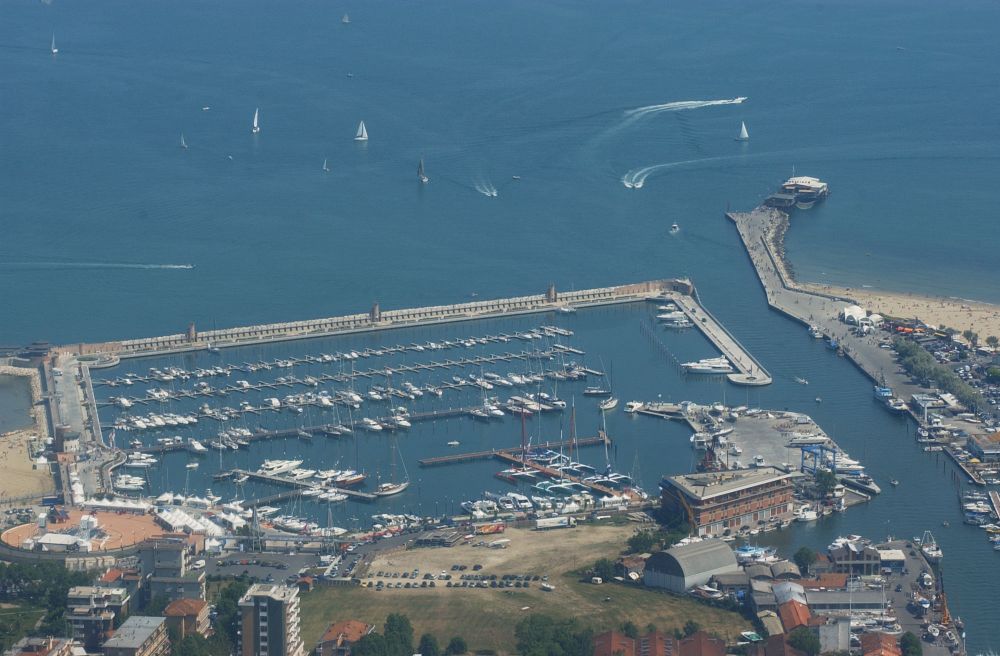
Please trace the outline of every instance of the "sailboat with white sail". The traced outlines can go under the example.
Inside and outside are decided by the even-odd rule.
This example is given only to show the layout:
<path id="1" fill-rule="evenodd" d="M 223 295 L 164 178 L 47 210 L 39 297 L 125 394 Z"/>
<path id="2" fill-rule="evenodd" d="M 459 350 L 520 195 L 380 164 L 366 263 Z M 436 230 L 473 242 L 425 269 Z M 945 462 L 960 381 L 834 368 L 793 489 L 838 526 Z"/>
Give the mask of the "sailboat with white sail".
<path id="1" fill-rule="evenodd" d="M 421 183 L 425 184 L 430 180 L 425 173 L 424 162 L 423 157 L 419 161 L 417 172 L 418 178 Z"/>
<path id="2" fill-rule="evenodd" d="M 331 169 L 329 168 L 328 164 L 328 160 L 329 159 L 325 158 L 323 164 L 322 170 L 325 172 L 330 172 Z"/>
<path id="3" fill-rule="evenodd" d="M 188 145 L 186 141 L 185 137 L 183 133 L 181 133 L 180 138 L 180 148 L 185 150 L 188 149 Z"/>
<path id="4" fill-rule="evenodd" d="M 348 14 L 346 12 L 341 19 L 342 24 L 348 24 L 350 23 L 350 19 Z"/>
<path id="5" fill-rule="evenodd" d="M 257 134 L 260 132 L 259 117 L 259 108 L 256 108 L 253 118 L 252 127 L 252 134 Z"/>
<path id="6" fill-rule="evenodd" d="M 375 491 L 375 496 L 390 496 L 398 494 L 407 489 L 410 484 L 410 481 L 403 461 L 404 480 L 400 482 L 380 482 Z M 398 449 L 395 440 L 393 440 L 392 449 L 392 457 L 391 474 L 394 479 L 395 472 Z"/>
<path id="7" fill-rule="evenodd" d="M 363 119 L 359 124 L 356 135 L 354 139 L 356 141 L 368 141 L 368 135 L 366 127 Z"/>
<path id="8" fill-rule="evenodd" d="M 739 141 L 749 141 L 749 134 L 745 122 L 741 121 L 741 126 L 739 135 L 736 140 Z"/>
<path id="9" fill-rule="evenodd" d="M 59 51 L 57 47 L 56 48 L 56 43 L 55 38 L 53 33 L 50 46 L 51 54 L 54 55 L 58 54 Z"/>

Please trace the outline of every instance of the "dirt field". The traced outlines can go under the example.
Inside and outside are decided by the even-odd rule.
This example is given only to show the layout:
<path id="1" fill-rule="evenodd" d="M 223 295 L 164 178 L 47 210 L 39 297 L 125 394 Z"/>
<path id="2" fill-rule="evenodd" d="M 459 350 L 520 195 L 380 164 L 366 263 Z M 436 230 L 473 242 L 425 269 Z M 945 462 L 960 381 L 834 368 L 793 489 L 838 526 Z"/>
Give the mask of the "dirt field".
<path id="1" fill-rule="evenodd" d="M 328 624 L 334 620 L 357 619 L 381 626 L 389 613 L 402 612 L 410 618 L 417 636 L 429 631 L 445 642 L 455 635 L 463 635 L 471 649 L 494 649 L 501 653 L 514 651 L 514 627 L 527 613 L 538 612 L 560 617 L 578 617 L 596 631 L 617 627 L 628 619 L 643 627 L 651 623 L 662 629 L 680 628 L 690 618 L 712 632 L 729 638 L 750 627 L 738 614 L 712 608 L 690 599 L 614 583 L 599 585 L 579 582 L 570 572 L 590 564 L 602 556 L 613 558 L 619 555 L 634 526 L 589 526 L 545 532 L 511 529 L 503 536 L 490 536 L 488 542 L 502 537 L 512 540 L 506 550 L 466 546 L 447 548 L 418 549 L 376 558 L 369 572 L 420 570 L 419 581 L 424 573 L 448 572 L 455 582 L 461 573 L 473 573 L 473 564 L 484 565 L 478 574 L 516 574 L 547 575 L 555 590 L 546 592 L 534 581 L 529 589 L 448 588 L 444 581 L 435 581 L 436 588 L 376 590 L 370 587 L 343 586 L 321 587 L 302 597 L 302 633 L 307 645 L 313 645 Z M 465 572 L 451 572 L 455 563 L 469 566 Z M 382 579 L 402 583 L 411 579 Z M 364 579 L 374 583 L 379 577 Z"/>

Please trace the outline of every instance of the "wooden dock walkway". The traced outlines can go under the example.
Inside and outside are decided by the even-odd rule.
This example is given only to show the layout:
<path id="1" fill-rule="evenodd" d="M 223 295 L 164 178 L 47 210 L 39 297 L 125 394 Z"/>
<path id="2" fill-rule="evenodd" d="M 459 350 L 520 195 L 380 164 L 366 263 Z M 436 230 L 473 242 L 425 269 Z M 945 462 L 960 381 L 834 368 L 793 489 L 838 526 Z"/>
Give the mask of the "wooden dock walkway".
<path id="1" fill-rule="evenodd" d="M 456 454 L 422 459 L 418 461 L 421 467 L 427 467 L 461 463 L 465 462 L 506 457 L 500 454 L 507 454 L 518 458 L 522 449 L 518 446 L 508 448 Z M 546 442 L 529 447 L 533 450 L 540 449 L 549 449 L 553 450 L 575 446 L 593 446 L 603 444 L 610 439 L 603 435 L 595 437 L 578 438 L 575 442 L 571 440 Z"/>
<path id="2" fill-rule="evenodd" d="M 527 467 L 551 479 L 564 479 L 583 486 L 594 492 L 607 496 L 616 496 L 620 492 L 604 486 L 585 481 L 580 477 L 567 474 L 561 471 L 530 461 L 524 461 L 520 457 L 508 452 L 498 452 L 497 457 L 519 467 Z"/>

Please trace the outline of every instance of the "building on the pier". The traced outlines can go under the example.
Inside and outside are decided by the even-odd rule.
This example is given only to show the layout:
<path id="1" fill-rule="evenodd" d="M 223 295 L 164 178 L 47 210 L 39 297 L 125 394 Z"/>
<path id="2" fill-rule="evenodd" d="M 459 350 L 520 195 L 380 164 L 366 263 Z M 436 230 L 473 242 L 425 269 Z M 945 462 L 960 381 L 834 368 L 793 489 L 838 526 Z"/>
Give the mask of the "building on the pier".
<path id="1" fill-rule="evenodd" d="M 702 541 L 679 546 L 654 554 L 647 560 L 643 575 L 643 581 L 646 586 L 664 588 L 677 593 L 681 593 L 695 586 L 708 583 L 714 575 L 738 572 L 739 566 L 732 550 L 723 540 L 709 539 Z"/>
<path id="2" fill-rule="evenodd" d="M 1000 430 L 994 433 L 983 435 L 970 435 L 967 440 L 967 447 L 971 454 L 982 462 L 1000 462 Z"/>
<path id="3" fill-rule="evenodd" d="M 356 620 L 345 620 L 331 623 L 321 638 L 314 651 L 316 656 L 350 656 L 352 646 L 365 636 L 370 634 L 375 630 L 375 625 Z"/>
<path id="4" fill-rule="evenodd" d="M 829 557 L 834 566 L 835 571 L 862 576 L 879 574 L 881 567 L 881 558 L 879 550 L 866 541 L 858 540 L 844 541 L 829 550 Z"/>
<path id="5" fill-rule="evenodd" d="M 170 651 L 170 643 L 167 633 L 165 617 L 132 616 L 128 618 L 109 640 L 103 644 L 103 654 L 107 656 L 166 656 Z"/>
<path id="6" fill-rule="evenodd" d="M 793 490 L 792 475 L 774 467 L 761 467 L 753 469 L 690 474 L 666 477 L 661 481 L 662 503 L 665 512 L 684 517 L 699 536 L 719 536 L 737 533 L 743 528 L 756 529 L 764 525 L 791 521 L 793 508 Z"/>
<path id="7" fill-rule="evenodd" d="M 300 634 L 300 622 L 298 588 L 273 584 L 253 584 L 238 603 L 241 612 L 240 627 L 240 644 L 238 652 L 239 656 L 304 656 L 303 643 Z"/>

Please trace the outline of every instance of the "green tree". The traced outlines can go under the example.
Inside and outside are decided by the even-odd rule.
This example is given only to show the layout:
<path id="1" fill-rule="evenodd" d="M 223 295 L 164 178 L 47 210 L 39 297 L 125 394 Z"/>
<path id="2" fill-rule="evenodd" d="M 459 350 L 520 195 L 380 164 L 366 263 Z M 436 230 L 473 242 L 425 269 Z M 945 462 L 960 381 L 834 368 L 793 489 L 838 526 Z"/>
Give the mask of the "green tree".
<path id="1" fill-rule="evenodd" d="M 637 532 L 628 538 L 627 543 L 629 553 L 643 553 L 652 551 L 658 541 L 656 535 L 651 531 L 643 530 Z"/>
<path id="2" fill-rule="evenodd" d="M 518 652 L 522 656 L 593 656 L 592 632 L 580 625 L 576 619 L 556 619 L 546 615 L 535 614 L 521 620 L 515 628 Z"/>
<path id="3" fill-rule="evenodd" d="M 152 598 L 144 609 L 144 613 L 150 616 L 158 616 L 162 615 L 167 605 L 169 605 L 170 601 L 169 597 L 163 594 L 159 594 Z"/>
<path id="4" fill-rule="evenodd" d="M 413 628 L 407 616 L 399 613 L 393 613 L 387 616 L 383 631 L 388 651 L 388 656 L 411 656 L 413 652 Z"/>
<path id="5" fill-rule="evenodd" d="M 1000 345 L 1000 339 L 996 336 L 992 335 L 987 337 L 985 341 L 988 346 L 995 349 Z"/>
<path id="6" fill-rule="evenodd" d="M 919 638 L 913 633 L 908 631 L 900 638 L 900 646 L 903 656 L 922 656 L 922 646 Z"/>
<path id="7" fill-rule="evenodd" d="M 388 642 L 385 637 L 381 634 L 373 632 L 364 636 L 350 647 L 352 656 L 389 656 L 389 649 Z"/>
<path id="8" fill-rule="evenodd" d="M 808 574 L 810 568 L 816 561 L 818 557 L 817 552 L 808 547 L 803 546 L 794 554 L 793 559 L 803 575 Z"/>
<path id="9" fill-rule="evenodd" d="M 455 636 L 450 639 L 445 652 L 447 656 L 458 656 L 467 653 L 468 649 L 465 639 L 460 636 Z"/>
<path id="10" fill-rule="evenodd" d="M 788 644 L 797 649 L 804 652 L 810 656 L 816 656 L 820 651 L 821 647 L 818 635 L 808 628 L 800 625 L 789 634 L 788 640 Z"/>
<path id="11" fill-rule="evenodd" d="M 684 637 L 688 637 L 698 632 L 701 628 L 700 624 L 693 620 L 688 620 L 685 624 L 683 628 L 683 633 Z"/>
<path id="12" fill-rule="evenodd" d="M 209 641 L 205 638 L 197 634 L 185 636 L 182 640 L 172 643 L 171 656 L 212 656 L 212 652 Z"/>
<path id="13" fill-rule="evenodd" d="M 639 629 L 637 625 L 630 620 L 624 622 L 621 626 L 621 632 L 627 636 L 634 639 L 639 637 Z"/>
<path id="14" fill-rule="evenodd" d="M 441 651 L 436 637 L 428 633 L 426 633 L 421 636 L 417 651 L 422 656 L 441 656 Z"/>
<path id="15" fill-rule="evenodd" d="M 600 577 L 606 581 L 612 579 L 615 575 L 615 565 L 613 561 L 607 558 L 600 558 L 595 563 L 593 567 L 593 572 L 594 576 Z"/>
<path id="16" fill-rule="evenodd" d="M 822 469 L 817 471 L 814 477 L 817 488 L 821 495 L 825 496 L 831 494 L 838 483 L 836 476 L 833 472 L 829 470 Z"/>
<path id="17" fill-rule="evenodd" d="M 657 626 L 653 623 L 651 622 L 647 624 L 646 628 L 646 632 L 649 633 L 653 633 L 657 631 Z"/>
<path id="18" fill-rule="evenodd" d="M 986 375 L 988 382 L 995 383 L 1000 382 L 1000 367 L 994 366 L 987 368 Z"/>

